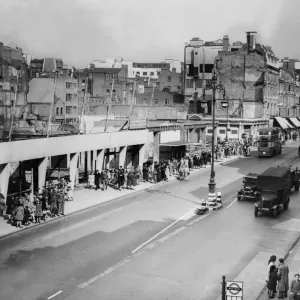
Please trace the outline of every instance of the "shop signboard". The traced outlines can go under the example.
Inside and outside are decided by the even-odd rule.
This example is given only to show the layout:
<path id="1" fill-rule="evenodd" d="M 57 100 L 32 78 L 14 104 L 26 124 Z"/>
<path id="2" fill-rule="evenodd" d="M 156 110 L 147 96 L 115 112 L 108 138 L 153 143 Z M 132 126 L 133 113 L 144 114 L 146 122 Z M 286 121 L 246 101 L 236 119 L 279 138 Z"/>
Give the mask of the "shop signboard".
<path id="1" fill-rule="evenodd" d="M 27 183 L 31 184 L 32 182 L 32 171 L 25 171 L 25 177 L 26 183 Z"/>
<path id="2" fill-rule="evenodd" d="M 132 129 L 145 129 L 146 127 L 146 119 L 131 119 L 129 123 L 129 128 Z"/>

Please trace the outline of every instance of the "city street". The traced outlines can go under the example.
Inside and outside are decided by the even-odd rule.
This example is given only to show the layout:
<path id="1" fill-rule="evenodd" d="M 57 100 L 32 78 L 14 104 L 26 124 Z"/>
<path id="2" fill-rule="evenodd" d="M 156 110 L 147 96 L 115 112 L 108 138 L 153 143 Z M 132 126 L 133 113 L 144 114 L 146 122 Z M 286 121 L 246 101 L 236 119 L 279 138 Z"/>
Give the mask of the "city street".
<path id="1" fill-rule="evenodd" d="M 294 226 L 300 213 L 299 192 L 292 192 L 290 208 L 276 219 L 266 215 L 254 216 L 252 202 L 236 201 L 236 194 L 242 183 L 242 177 L 250 172 L 260 173 L 270 166 L 300 164 L 299 160 L 296 156 L 298 143 L 285 145 L 282 155 L 271 158 L 257 158 L 255 152 L 249 157 L 216 167 L 216 179 L 218 191 L 222 192 L 224 208 L 198 217 L 193 213 L 203 198 L 207 196 L 210 167 L 191 176 L 189 181 L 173 181 L 102 205 L 20 233 L 0 240 L 0 267 L 1 299 L 10 300 L 56 299 L 81 300 L 170 299 L 175 300 L 196 299 L 215 300 L 219 297 L 221 289 L 221 276 L 225 274 L 228 280 L 240 279 L 244 281 L 245 299 L 256 299 L 259 293 L 257 282 L 261 280 L 259 270 L 266 270 L 262 276 L 264 282 L 267 272 L 267 261 L 270 255 L 284 256 L 298 237 L 300 228 Z"/>

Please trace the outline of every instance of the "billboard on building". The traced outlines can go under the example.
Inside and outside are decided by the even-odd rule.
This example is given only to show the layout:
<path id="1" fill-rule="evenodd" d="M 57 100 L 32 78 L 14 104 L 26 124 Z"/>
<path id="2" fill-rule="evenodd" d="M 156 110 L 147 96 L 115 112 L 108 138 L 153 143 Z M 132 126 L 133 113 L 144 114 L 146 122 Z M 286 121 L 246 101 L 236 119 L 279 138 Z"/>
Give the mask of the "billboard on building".
<path id="1" fill-rule="evenodd" d="M 160 143 L 166 143 L 171 142 L 180 141 L 180 130 L 175 130 L 177 131 L 169 131 L 161 132 Z"/>

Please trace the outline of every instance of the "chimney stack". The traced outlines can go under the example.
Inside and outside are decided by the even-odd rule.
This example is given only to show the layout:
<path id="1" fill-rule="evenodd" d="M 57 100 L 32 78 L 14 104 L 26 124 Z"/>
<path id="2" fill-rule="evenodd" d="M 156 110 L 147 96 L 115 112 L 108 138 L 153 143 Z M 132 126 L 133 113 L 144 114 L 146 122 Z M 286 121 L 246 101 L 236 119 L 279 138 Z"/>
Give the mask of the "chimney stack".
<path id="1" fill-rule="evenodd" d="M 229 39 L 228 35 L 224 35 L 223 40 L 223 51 L 228 51 L 229 49 Z"/>
<path id="2" fill-rule="evenodd" d="M 257 33 L 256 31 L 251 31 L 253 32 L 246 32 L 247 36 L 247 41 L 248 51 L 250 52 L 254 50 L 255 50 L 256 41 L 256 37 Z"/>

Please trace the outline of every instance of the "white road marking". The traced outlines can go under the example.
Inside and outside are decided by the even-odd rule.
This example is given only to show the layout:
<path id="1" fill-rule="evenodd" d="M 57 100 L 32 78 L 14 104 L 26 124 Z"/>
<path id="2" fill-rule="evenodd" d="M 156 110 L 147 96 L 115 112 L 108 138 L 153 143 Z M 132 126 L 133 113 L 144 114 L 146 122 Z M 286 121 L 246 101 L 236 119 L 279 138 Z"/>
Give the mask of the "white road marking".
<path id="1" fill-rule="evenodd" d="M 232 205 L 237 201 L 237 198 L 229 204 L 226 208 L 228 208 Z"/>
<path id="2" fill-rule="evenodd" d="M 62 291 L 60 291 L 58 292 L 47 298 L 47 299 L 51 299 L 62 293 Z"/>
<path id="3" fill-rule="evenodd" d="M 82 289 L 84 288 L 101 278 L 111 273 L 120 267 L 131 261 L 133 258 L 133 256 L 130 256 L 122 260 L 116 264 L 108 268 L 103 272 L 87 281 L 77 286 Z M 141 254 L 144 253 L 143 251 Z"/>
<path id="4" fill-rule="evenodd" d="M 149 243 L 157 237 L 180 221 L 184 219 L 189 213 L 190 215 L 190 213 L 195 211 L 195 208 L 194 208 L 181 217 L 165 228 L 148 240 L 142 244 L 134 250 L 131 252 L 134 253 L 136 252 L 147 244 Z"/>

